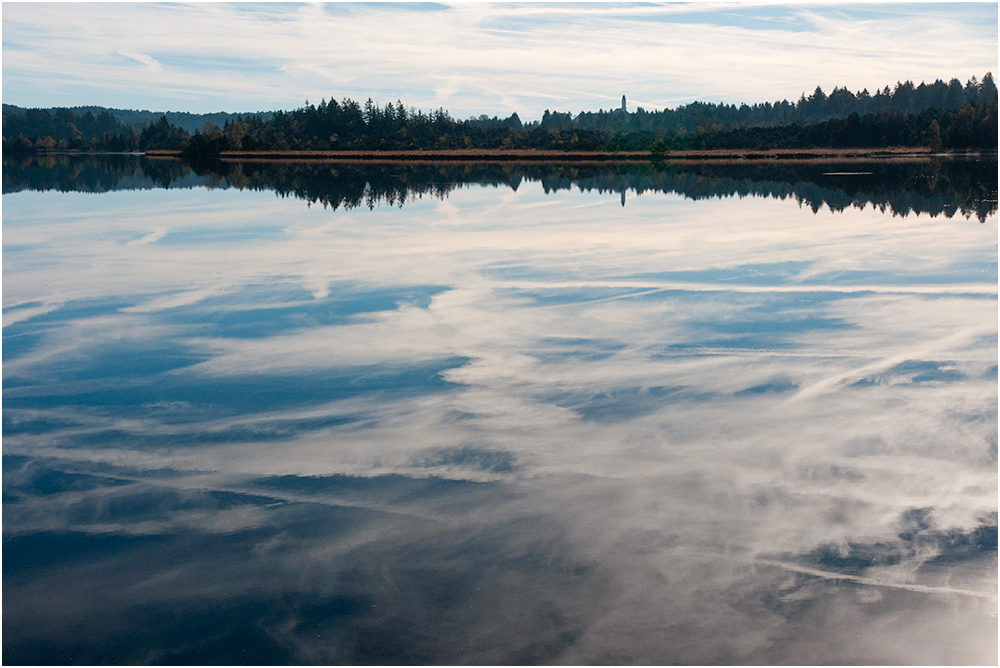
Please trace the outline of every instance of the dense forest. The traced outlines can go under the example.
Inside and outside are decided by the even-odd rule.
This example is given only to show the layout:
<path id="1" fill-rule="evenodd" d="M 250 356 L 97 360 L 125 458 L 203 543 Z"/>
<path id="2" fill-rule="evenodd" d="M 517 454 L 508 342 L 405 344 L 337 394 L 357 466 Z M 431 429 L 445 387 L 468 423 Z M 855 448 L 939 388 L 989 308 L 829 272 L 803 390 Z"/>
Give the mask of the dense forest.
<path id="1" fill-rule="evenodd" d="M 183 129 L 192 134 L 201 129 L 208 123 L 222 127 L 228 122 L 234 122 L 240 115 L 245 117 L 246 113 L 241 114 L 222 112 L 199 114 L 187 112 L 155 112 L 147 110 L 127 110 L 94 106 L 80 106 L 68 108 L 55 107 L 43 110 L 35 109 L 30 111 L 47 111 L 51 116 L 65 110 L 82 117 L 89 112 L 96 118 L 105 112 L 114 120 L 126 126 L 131 126 L 140 130 L 164 117 L 171 124 Z M 13 105 L 3 104 L 3 114 L 14 114 L 23 116 L 29 109 Z M 262 119 L 267 120 L 272 116 L 272 112 L 256 112 Z"/>
<path id="2" fill-rule="evenodd" d="M 997 87 L 990 72 L 980 81 L 974 76 L 963 85 L 958 79 L 915 86 L 910 80 L 873 93 L 836 88 L 828 95 L 819 87 L 794 103 L 784 101 L 741 106 L 698 102 L 660 111 L 618 109 L 576 114 L 546 110 L 541 120 L 523 123 L 516 113 L 506 118 L 481 116 L 462 121 L 454 119 L 443 109 L 427 112 L 406 107 L 402 102 L 389 103 L 325 100 L 293 110 L 244 115 L 218 114 L 204 117 L 201 128 L 187 130 L 198 118 L 187 113 L 183 127 L 164 114 L 148 124 L 126 122 L 127 113 L 97 108 L 59 109 L 25 109 L 3 105 L 3 153 L 47 151 L 142 151 L 156 149 L 180 150 L 191 157 L 211 157 L 227 151 L 289 150 L 530 149 L 605 151 L 649 151 L 655 156 L 678 150 L 703 149 L 928 146 L 934 149 L 997 148 Z M 134 112 L 134 118 L 149 118 L 149 112 Z M 221 127 L 211 119 L 224 119 Z"/>

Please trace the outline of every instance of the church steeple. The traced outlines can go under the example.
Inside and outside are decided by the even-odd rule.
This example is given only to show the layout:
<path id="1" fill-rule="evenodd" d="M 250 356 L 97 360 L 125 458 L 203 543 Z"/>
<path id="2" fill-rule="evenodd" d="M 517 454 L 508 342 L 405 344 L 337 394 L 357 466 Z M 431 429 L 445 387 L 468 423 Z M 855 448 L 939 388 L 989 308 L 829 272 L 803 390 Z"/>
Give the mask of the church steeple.
<path id="1" fill-rule="evenodd" d="M 621 107 L 621 111 L 626 112 L 627 112 L 626 105 L 626 97 L 623 93 Z"/>

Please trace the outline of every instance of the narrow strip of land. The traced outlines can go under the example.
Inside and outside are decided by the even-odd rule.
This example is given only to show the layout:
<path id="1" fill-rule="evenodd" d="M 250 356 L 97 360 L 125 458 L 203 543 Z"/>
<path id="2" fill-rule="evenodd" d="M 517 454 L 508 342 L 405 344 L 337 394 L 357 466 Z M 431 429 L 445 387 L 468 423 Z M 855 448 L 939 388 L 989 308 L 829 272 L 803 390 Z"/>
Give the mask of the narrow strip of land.
<path id="1" fill-rule="evenodd" d="M 802 149 L 723 149 L 672 151 L 661 153 L 642 151 L 607 152 L 603 151 L 568 151 L 533 149 L 460 149 L 438 150 L 359 150 L 325 151 L 290 150 L 256 151 L 228 151 L 218 154 L 218 158 L 224 160 L 299 160 L 400 161 L 582 161 L 590 162 L 613 161 L 684 160 L 769 160 L 926 158 L 935 155 L 928 147 L 854 148 L 821 148 Z M 152 150 L 144 152 L 147 157 L 182 157 L 181 151 Z M 964 155 L 950 153 L 941 155 Z"/>

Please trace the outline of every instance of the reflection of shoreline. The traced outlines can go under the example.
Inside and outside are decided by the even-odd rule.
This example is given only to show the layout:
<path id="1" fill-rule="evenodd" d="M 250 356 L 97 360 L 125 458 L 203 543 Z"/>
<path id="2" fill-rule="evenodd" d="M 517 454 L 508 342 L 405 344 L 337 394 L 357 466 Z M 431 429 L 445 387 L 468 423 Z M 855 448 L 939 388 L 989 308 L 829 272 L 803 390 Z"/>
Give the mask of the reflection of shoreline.
<path id="1" fill-rule="evenodd" d="M 601 161 L 497 160 L 387 160 L 292 158 L 187 162 L 177 157 L 146 158 L 136 155 L 73 156 L 53 155 L 4 160 L 3 191 L 48 190 L 97 192 L 124 189 L 209 187 L 267 190 L 337 209 L 402 204 L 428 193 L 443 199 L 455 188 L 465 185 L 507 186 L 515 190 L 524 182 L 539 182 L 546 192 L 572 189 L 623 194 L 628 191 L 674 193 L 689 199 L 754 196 L 796 200 L 816 212 L 824 207 L 836 212 L 871 205 L 898 215 L 917 214 L 974 217 L 982 223 L 997 211 L 996 155 L 932 156 L 901 153 L 889 160 L 872 157 L 787 158 L 766 160 L 733 159 Z"/>

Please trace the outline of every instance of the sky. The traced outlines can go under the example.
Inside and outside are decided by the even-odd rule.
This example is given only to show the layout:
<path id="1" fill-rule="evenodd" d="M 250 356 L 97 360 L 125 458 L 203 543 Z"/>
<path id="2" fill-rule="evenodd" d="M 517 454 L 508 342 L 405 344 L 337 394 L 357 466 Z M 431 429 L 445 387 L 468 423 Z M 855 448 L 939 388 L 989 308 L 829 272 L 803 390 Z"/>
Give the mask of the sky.
<path id="1" fill-rule="evenodd" d="M 870 91 L 901 81 L 965 80 L 997 69 L 997 3 L 781 4 L 721 3 L 100 3 L 3 3 L 3 102 L 27 107 L 88 106 L 200 113 L 291 109 L 323 99 L 397 101 L 421 110 L 444 108 L 457 118 L 517 114 L 524 120 L 538 119 L 546 109 L 575 113 L 618 107 L 624 93 L 630 108 L 664 109 L 696 101 L 736 103 L 793 100 L 819 86 L 828 92 L 837 86 Z"/>

